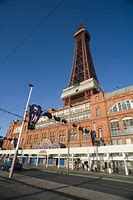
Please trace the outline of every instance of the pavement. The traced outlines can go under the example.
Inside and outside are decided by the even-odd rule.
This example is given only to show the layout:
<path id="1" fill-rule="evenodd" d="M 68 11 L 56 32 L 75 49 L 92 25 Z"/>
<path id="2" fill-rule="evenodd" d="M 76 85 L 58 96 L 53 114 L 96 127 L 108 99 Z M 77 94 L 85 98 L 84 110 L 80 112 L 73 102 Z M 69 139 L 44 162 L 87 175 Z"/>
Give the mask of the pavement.
<path id="1" fill-rule="evenodd" d="M 128 175 L 123 174 L 113 173 L 109 174 L 109 173 L 105 171 L 106 172 L 89 172 L 85 170 L 80 169 L 76 170 L 78 169 L 73 169 L 73 171 L 70 167 L 69 171 L 69 175 L 83 176 L 86 177 L 86 176 L 96 178 L 101 178 L 107 180 L 105 179 L 110 180 L 111 180 L 123 182 L 133 183 L 133 174 L 126 176 Z M 56 167 L 51 166 L 47 167 L 46 167 L 42 165 L 35 167 L 34 165 L 32 168 L 36 168 L 41 170 L 50 172 L 59 173 L 68 174 L 67 171 L 67 169 L 63 167 L 58 168 Z M 30 166 L 25 166 L 26 168 L 30 168 L 32 167 Z"/>
<path id="2" fill-rule="evenodd" d="M 12 179 L 8 179 L 9 172 L 4 171 L 0 171 L 0 200 L 45 200 L 59 200 L 57 199 L 66 200 L 108 200 L 125 200 L 125 198 L 120 197 L 113 195 L 100 192 L 95 192 L 91 190 L 60 183 L 56 182 L 54 182 L 46 180 L 39 178 L 32 177 L 18 173 L 14 173 Z M 112 180 L 124 182 L 133 183 L 133 176 L 126 176 L 109 174 L 97 173 L 93 173 L 80 170 L 76 171 L 77 170 L 70 170 L 70 171 L 69 175 L 82 176 L 86 176 L 95 178 L 99 177 L 103 179 Z M 37 166 L 36 168 L 42 170 L 57 173 L 61 173 L 65 174 L 67 169 L 63 168 L 58 169 L 54 167 L 50 167 L 46 168 Z"/>

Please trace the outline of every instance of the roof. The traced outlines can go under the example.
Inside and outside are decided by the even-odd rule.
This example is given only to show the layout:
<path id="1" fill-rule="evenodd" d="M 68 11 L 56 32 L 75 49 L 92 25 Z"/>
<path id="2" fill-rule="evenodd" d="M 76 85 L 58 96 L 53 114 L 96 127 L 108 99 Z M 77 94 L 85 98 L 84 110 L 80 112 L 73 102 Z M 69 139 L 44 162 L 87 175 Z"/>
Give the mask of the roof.
<path id="1" fill-rule="evenodd" d="M 105 98 L 111 98 L 109 97 L 119 96 L 119 95 L 131 92 L 133 92 L 133 86 L 127 86 L 129 87 L 119 89 L 112 92 L 105 93 Z"/>

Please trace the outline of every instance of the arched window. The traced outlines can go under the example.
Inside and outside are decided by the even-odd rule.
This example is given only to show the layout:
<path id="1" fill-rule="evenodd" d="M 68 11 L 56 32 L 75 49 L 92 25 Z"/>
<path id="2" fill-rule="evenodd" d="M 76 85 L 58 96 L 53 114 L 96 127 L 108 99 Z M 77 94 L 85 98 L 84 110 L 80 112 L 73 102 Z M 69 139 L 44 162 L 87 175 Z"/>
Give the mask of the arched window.
<path id="1" fill-rule="evenodd" d="M 77 133 L 76 129 L 72 129 L 71 131 L 70 138 L 71 141 L 76 141 L 77 139 Z"/>
<path id="2" fill-rule="evenodd" d="M 59 136 L 59 141 L 63 141 L 62 142 L 66 140 L 66 136 L 65 131 L 60 131 Z"/>
<path id="3" fill-rule="evenodd" d="M 96 110 L 96 116 L 101 116 L 101 110 L 99 106 Z"/>
<path id="4" fill-rule="evenodd" d="M 122 119 L 124 128 L 124 134 L 127 134 L 125 135 L 129 134 L 133 134 L 133 117 L 126 117 Z"/>
<path id="5" fill-rule="evenodd" d="M 118 120 L 112 120 L 111 119 L 110 124 L 111 135 L 114 136 L 120 135 L 120 131 L 119 122 Z"/>
<path id="6" fill-rule="evenodd" d="M 55 131 L 51 132 L 50 131 L 50 136 L 49 137 L 50 141 L 53 141 L 51 142 L 55 141 L 56 137 L 55 139 Z"/>
<path id="7" fill-rule="evenodd" d="M 90 136 L 90 129 L 91 128 L 87 127 L 83 129 L 82 136 L 82 140 L 88 140 L 88 139 Z"/>
<path id="8" fill-rule="evenodd" d="M 104 129 L 100 128 L 98 130 L 98 136 L 99 138 L 103 137 L 103 130 Z"/>
<path id="9" fill-rule="evenodd" d="M 39 138 L 38 139 L 38 135 L 37 133 L 34 137 L 34 144 L 38 144 Z"/>
<path id="10" fill-rule="evenodd" d="M 82 132 L 82 140 L 86 140 L 86 133 L 84 132 Z"/>
<path id="11" fill-rule="evenodd" d="M 46 138 L 47 133 L 42 132 L 42 136 L 41 141 L 44 141 Z"/>
<path id="12" fill-rule="evenodd" d="M 127 101 L 122 101 L 115 104 L 110 108 L 109 113 L 109 114 L 117 112 L 120 112 L 126 110 L 133 109 L 133 100 L 125 100 Z"/>
<path id="13" fill-rule="evenodd" d="M 32 139 L 31 135 L 28 135 L 27 140 L 27 144 L 30 144 L 31 142 L 31 137 Z"/>
<path id="14" fill-rule="evenodd" d="M 98 101 L 99 99 L 99 95 L 96 95 L 95 97 L 95 101 Z"/>

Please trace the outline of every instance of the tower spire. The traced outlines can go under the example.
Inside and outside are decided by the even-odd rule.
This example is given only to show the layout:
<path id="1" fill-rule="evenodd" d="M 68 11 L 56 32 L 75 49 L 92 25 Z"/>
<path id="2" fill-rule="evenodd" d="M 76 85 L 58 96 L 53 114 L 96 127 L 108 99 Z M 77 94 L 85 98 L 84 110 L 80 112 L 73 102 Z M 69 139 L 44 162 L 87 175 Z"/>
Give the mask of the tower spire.
<path id="1" fill-rule="evenodd" d="M 64 89 L 62 93 L 61 97 L 64 101 L 64 105 L 67 105 L 70 99 L 72 103 L 76 103 L 90 99 L 91 95 L 92 95 L 99 92 L 99 84 L 98 80 L 94 67 L 91 55 L 89 46 L 90 36 L 86 28 L 82 25 L 80 25 L 74 35 L 75 41 L 75 47 L 73 63 L 72 71 L 70 77 L 68 88 Z"/>
<path id="2" fill-rule="evenodd" d="M 73 67 L 69 82 L 69 86 L 72 86 L 79 83 L 91 78 L 92 78 L 98 82 L 98 80 L 95 71 L 91 55 L 89 46 L 90 36 L 88 32 L 84 26 L 82 25 L 81 24 L 74 35 L 75 39 L 75 47 Z"/>

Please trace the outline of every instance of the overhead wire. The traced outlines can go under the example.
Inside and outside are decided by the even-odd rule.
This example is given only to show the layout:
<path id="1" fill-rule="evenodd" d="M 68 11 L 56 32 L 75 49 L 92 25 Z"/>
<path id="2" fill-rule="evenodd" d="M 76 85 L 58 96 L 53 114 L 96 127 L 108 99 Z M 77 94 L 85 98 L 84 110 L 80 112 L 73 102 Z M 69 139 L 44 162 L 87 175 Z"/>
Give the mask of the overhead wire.
<path id="1" fill-rule="evenodd" d="M 0 111 L 2 111 L 9 114 L 16 116 L 22 119 L 24 118 L 22 116 L 10 111 L 0 108 Z M 42 108 L 42 112 L 47 111 L 45 108 Z M 30 105 L 29 106 L 30 108 Z M 0 128 L 1 128 L 1 127 L 0 126 Z"/>
<path id="2" fill-rule="evenodd" d="M 24 118 L 23 117 L 15 113 L 8 111 L 4 109 L 0 108 L 0 111 L 2 111 L 12 115 L 16 116 L 20 118 Z"/>
<path id="3" fill-rule="evenodd" d="M 34 32 L 46 21 L 48 17 L 52 15 L 61 5 L 64 1 L 65 0 L 61 0 L 47 15 L 31 30 L 17 45 L 11 50 L 9 54 L 6 55 L 4 59 L 1 60 L 0 64 L 2 64 L 6 62 L 6 61 L 16 50 L 17 49 L 21 46 L 24 41 L 31 36 L 33 32 Z"/>

